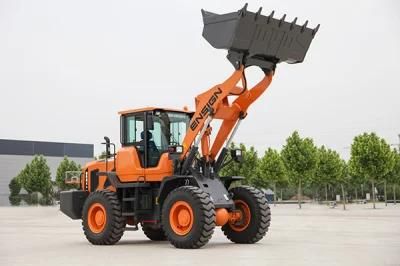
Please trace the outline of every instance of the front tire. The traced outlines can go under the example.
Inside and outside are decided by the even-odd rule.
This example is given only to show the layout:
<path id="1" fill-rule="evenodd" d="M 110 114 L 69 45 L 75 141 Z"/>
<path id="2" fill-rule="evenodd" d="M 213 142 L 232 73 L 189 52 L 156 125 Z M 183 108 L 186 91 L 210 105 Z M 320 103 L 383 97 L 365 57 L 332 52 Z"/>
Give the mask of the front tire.
<path id="1" fill-rule="evenodd" d="M 118 242 L 123 234 L 126 223 L 121 213 L 121 207 L 116 193 L 108 190 L 101 190 L 90 193 L 83 206 L 82 223 L 84 233 L 89 242 L 95 245 L 112 245 Z"/>
<path id="2" fill-rule="evenodd" d="M 234 200 L 236 209 L 240 211 L 241 215 L 241 220 L 234 222 L 229 222 L 222 227 L 222 230 L 229 240 L 235 243 L 248 244 L 256 243 L 264 237 L 267 232 L 270 225 L 271 215 L 270 209 L 264 193 L 259 190 L 249 186 L 241 186 L 231 189 L 230 191 L 233 195 L 233 200 Z"/>
<path id="3" fill-rule="evenodd" d="M 215 207 L 208 194 L 202 191 L 200 188 L 192 186 L 182 186 L 170 192 L 164 202 L 162 209 L 162 223 L 163 229 L 170 243 L 177 248 L 190 249 L 200 248 L 206 244 L 212 236 L 215 226 Z"/>

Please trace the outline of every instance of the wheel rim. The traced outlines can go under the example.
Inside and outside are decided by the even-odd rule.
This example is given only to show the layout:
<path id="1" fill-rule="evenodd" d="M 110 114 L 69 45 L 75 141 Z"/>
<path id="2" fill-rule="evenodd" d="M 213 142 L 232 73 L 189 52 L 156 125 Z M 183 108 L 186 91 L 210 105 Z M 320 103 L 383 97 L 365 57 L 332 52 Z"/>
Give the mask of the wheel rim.
<path id="1" fill-rule="evenodd" d="M 249 207 L 247 203 L 241 200 L 235 200 L 234 203 L 235 203 L 235 207 L 240 213 L 240 219 L 237 220 L 233 222 L 230 222 L 230 227 L 235 231 L 240 232 L 244 230 L 249 226 L 251 219 L 251 212 Z"/>
<path id="2" fill-rule="evenodd" d="M 169 218 L 170 224 L 172 229 L 177 235 L 181 235 L 181 236 L 185 235 L 189 233 L 193 226 L 194 217 L 192 208 L 191 207 L 187 202 L 183 201 L 178 201 L 173 204 L 173 205 L 170 211 Z"/>
<path id="3" fill-rule="evenodd" d="M 88 225 L 90 230 L 94 233 L 99 233 L 103 231 L 105 227 L 107 220 L 106 211 L 103 205 L 99 203 L 95 203 L 90 206 L 88 213 Z"/>

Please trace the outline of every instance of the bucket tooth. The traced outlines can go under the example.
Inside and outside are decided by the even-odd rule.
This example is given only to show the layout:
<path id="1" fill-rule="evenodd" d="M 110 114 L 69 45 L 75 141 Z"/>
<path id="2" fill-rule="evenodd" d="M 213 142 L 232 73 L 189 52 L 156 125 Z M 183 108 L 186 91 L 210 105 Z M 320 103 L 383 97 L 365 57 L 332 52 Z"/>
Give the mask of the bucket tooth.
<path id="1" fill-rule="evenodd" d="M 307 27 L 308 21 L 301 25 L 297 24 L 297 17 L 291 22 L 285 21 L 286 15 L 285 13 L 282 18 L 274 18 L 274 10 L 268 15 L 261 15 L 262 7 L 256 12 L 247 11 L 247 4 L 237 11 L 223 14 L 217 14 L 202 10 L 204 24 L 203 33 L 203 37 L 215 48 L 220 49 L 224 49 L 228 51 L 228 59 L 234 66 L 237 70 L 240 66 L 257 66 L 265 70 L 272 70 L 277 63 L 284 62 L 293 64 L 303 62 L 312 41 L 320 26 L 313 29 Z"/>
<path id="2" fill-rule="evenodd" d="M 292 22 L 290 26 L 290 30 L 291 30 L 294 28 L 294 24 L 295 26 L 298 18 L 296 16 L 295 18 Z"/>
<path id="3" fill-rule="evenodd" d="M 274 9 L 269 16 L 267 18 L 267 25 L 270 21 L 272 17 L 273 19 L 273 16 L 275 12 Z"/>
<path id="4" fill-rule="evenodd" d="M 314 30 L 313 28 L 312 35 L 313 37 L 318 31 L 320 27 L 320 24 L 318 24 Z"/>
<path id="5" fill-rule="evenodd" d="M 279 28 L 282 24 L 283 21 L 284 23 L 286 16 L 286 14 L 284 14 L 280 20 L 279 23 Z"/>
<path id="6" fill-rule="evenodd" d="M 256 13 L 255 15 L 255 19 L 256 21 L 261 13 L 262 9 L 262 8 L 261 6 Z"/>
<path id="7" fill-rule="evenodd" d="M 301 33 L 302 31 L 303 33 L 306 28 L 308 24 L 308 20 L 306 20 L 301 29 Z"/>

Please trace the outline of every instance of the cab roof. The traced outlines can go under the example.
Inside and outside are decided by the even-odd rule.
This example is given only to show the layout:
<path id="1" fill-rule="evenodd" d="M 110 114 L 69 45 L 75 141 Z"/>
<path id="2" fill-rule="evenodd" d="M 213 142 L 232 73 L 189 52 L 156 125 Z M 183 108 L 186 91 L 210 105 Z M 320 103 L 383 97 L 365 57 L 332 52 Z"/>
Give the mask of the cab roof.
<path id="1" fill-rule="evenodd" d="M 191 114 L 195 112 L 192 111 L 189 111 L 187 107 L 185 107 L 181 109 L 168 108 L 152 107 L 146 107 L 142 108 L 134 109 L 123 110 L 117 113 L 120 115 L 123 115 L 128 114 L 141 112 L 159 110 L 163 111 L 178 112 Z"/>

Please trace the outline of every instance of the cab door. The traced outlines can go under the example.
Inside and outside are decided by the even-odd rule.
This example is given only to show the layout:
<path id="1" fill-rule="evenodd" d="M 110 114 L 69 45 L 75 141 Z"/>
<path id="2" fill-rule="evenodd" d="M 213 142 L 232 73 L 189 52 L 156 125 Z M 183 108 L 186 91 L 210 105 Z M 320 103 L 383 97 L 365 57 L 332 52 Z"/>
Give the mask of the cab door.
<path id="1" fill-rule="evenodd" d="M 146 123 L 147 135 L 145 136 L 146 140 L 145 173 L 145 177 L 146 181 L 153 182 L 161 181 L 164 177 L 172 175 L 173 171 L 172 162 L 168 157 L 168 148 L 169 142 L 167 138 L 168 133 L 166 129 L 169 125 L 168 121 L 161 119 L 162 116 L 160 111 L 151 111 L 146 113 Z"/>
<path id="2" fill-rule="evenodd" d="M 144 181 L 145 177 L 145 152 L 146 148 L 145 141 L 142 137 L 145 130 L 145 116 L 144 112 L 140 112 L 121 116 L 121 149 L 117 152 L 116 171 L 121 182 L 131 182 Z"/>

